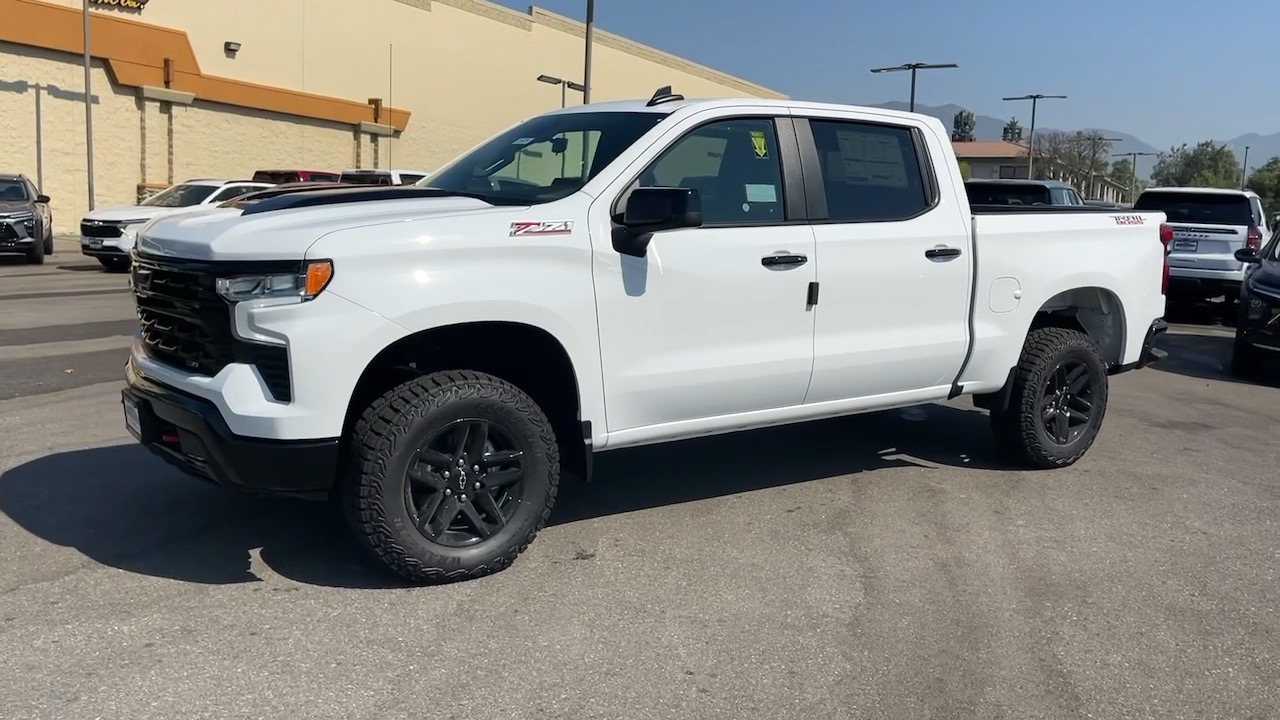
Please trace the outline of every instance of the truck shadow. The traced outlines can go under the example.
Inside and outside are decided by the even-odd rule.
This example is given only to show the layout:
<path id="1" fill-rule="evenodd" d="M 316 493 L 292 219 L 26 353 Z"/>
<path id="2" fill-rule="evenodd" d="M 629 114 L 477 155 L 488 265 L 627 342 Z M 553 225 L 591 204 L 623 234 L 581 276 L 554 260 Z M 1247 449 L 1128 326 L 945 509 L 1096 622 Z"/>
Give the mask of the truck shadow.
<path id="1" fill-rule="evenodd" d="M 271 572 L 301 583 L 348 588 L 393 588 L 406 586 L 366 555 L 350 536 L 335 506 L 289 500 L 252 498 L 212 488 L 180 475 L 136 445 L 123 445 L 48 455 L 0 474 L 0 511 L 29 533 L 56 545 L 72 548 L 101 564 L 141 574 L 204 584 L 255 583 Z M 925 406 L 688 441 L 664 446 L 602 453 L 597 459 L 594 482 L 567 477 L 550 524 L 555 525 L 892 467 L 940 467 L 1008 469 L 995 459 L 984 412 L 940 405 Z"/>

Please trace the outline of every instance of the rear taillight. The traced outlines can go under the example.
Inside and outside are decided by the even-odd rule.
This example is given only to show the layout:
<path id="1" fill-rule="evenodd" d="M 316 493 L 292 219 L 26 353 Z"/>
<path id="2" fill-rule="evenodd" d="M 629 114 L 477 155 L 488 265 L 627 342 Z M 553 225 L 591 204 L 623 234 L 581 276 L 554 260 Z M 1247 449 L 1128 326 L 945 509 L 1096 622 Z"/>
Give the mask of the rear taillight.
<path id="1" fill-rule="evenodd" d="M 1163 296 L 1167 294 L 1169 275 L 1168 255 L 1173 237 L 1173 229 L 1170 225 L 1162 223 L 1159 228 L 1159 236 L 1164 249 L 1161 292 Z"/>
<path id="2" fill-rule="evenodd" d="M 1246 248 L 1259 249 L 1262 247 L 1263 236 L 1260 229 L 1256 226 L 1250 226 L 1248 230 L 1246 241 Z"/>

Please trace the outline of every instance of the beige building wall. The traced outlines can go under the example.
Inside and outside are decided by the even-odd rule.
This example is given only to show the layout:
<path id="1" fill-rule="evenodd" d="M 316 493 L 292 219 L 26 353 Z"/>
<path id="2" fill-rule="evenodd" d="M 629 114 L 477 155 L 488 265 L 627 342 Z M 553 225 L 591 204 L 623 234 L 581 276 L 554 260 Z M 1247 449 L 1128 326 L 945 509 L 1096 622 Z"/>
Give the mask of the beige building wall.
<path id="1" fill-rule="evenodd" d="M 185 31 L 202 74 L 361 102 L 374 98 L 411 113 L 406 129 L 393 138 L 374 138 L 351 125 L 194 100 L 190 106 L 140 99 L 135 88 L 113 88 L 102 69 L 95 70 L 94 90 L 102 102 L 94 107 L 95 183 L 97 206 L 132 201 L 140 184 L 163 184 L 196 176 L 244 178 L 260 167 L 341 169 L 349 166 L 434 169 L 511 123 L 561 105 L 560 88 L 535 81 L 540 73 L 582 82 L 584 25 L 533 7 L 527 14 L 477 0 L 224 0 L 215 2 L 151 0 L 142 12 L 104 8 L 93 11 Z M 783 97 L 779 93 L 598 30 L 593 55 L 593 101 L 645 97 L 664 84 L 689 97 L 724 96 Z M 61 99 L 43 102 L 44 190 L 54 198 L 55 225 L 60 232 L 73 231 L 86 208 L 82 104 Z M 83 86 L 78 56 L 0 42 L 0 142 L 6 147 L 31 147 L 35 130 L 31 94 L 3 92 L 3 83 L 17 81 L 51 83 L 76 92 Z M 16 170 L 35 175 L 34 147 Z M 223 52 L 226 41 L 241 43 L 238 53 Z M 79 8 L 81 0 L 56 0 L 56 4 Z M 568 91 L 569 104 L 581 103 L 581 93 Z"/>

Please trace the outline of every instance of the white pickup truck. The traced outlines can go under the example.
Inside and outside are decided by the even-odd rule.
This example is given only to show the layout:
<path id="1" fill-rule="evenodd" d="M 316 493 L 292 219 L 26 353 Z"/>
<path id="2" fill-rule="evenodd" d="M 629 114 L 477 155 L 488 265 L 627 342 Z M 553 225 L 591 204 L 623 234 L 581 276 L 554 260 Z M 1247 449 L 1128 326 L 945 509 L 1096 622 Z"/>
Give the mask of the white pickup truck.
<path id="1" fill-rule="evenodd" d="M 1159 356 L 1151 342 L 1164 328 L 1164 214 L 1084 208 L 970 208 L 946 128 L 929 116 L 842 105 L 748 99 L 688 101 L 664 87 L 649 100 L 592 104 L 549 112 L 502 131 L 437 172 L 426 186 L 265 191 L 227 206 L 158 219 L 140 229 L 131 276 L 140 322 L 122 390 L 126 426 L 142 444 L 193 475 L 253 492 L 339 499 L 357 534 L 391 569 L 421 583 L 476 577 L 509 566 L 541 530 L 556 497 L 562 467 L 589 478 L 594 452 L 969 396 L 989 412 L 996 442 L 1029 467 L 1072 465 L 1092 445 L 1106 413 L 1109 374 L 1143 366 Z"/>

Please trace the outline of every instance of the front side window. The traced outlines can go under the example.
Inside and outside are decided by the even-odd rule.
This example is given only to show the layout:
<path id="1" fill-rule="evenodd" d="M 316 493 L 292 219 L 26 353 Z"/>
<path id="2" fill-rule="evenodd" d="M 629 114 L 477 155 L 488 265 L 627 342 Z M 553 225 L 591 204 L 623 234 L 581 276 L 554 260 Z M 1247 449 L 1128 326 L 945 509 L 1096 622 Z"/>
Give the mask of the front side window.
<path id="1" fill-rule="evenodd" d="M 811 120 L 810 124 L 817 149 L 830 220 L 841 222 L 867 222 L 903 220 L 924 212 L 930 205 L 911 128 L 846 121 Z"/>
<path id="2" fill-rule="evenodd" d="M 643 187 L 678 187 L 698 190 L 705 225 L 780 222 L 785 219 L 783 183 L 774 122 L 770 119 L 744 118 L 719 121 L 699 127 L 678 140 L 662 153 L 640 177 L 639 185 Z"/>
<path id="3" fill-rule="evenodd" d="M 178 184 L 165 189 L 140 204 L 145 206 L 168 207 L 187 207 L 197 205 L 202 202 L 217 190 L 217 186 L 212 185 Z"/>
<path id="4" fill-rule="evenodd" d="M 533 204 L 554 201 L 575 193 L 666 116 L 655 112 L 573 112 L 538 116 L 503 132 L 421 181 L 416 185 L 478 197 L 497 204 Z"/>

